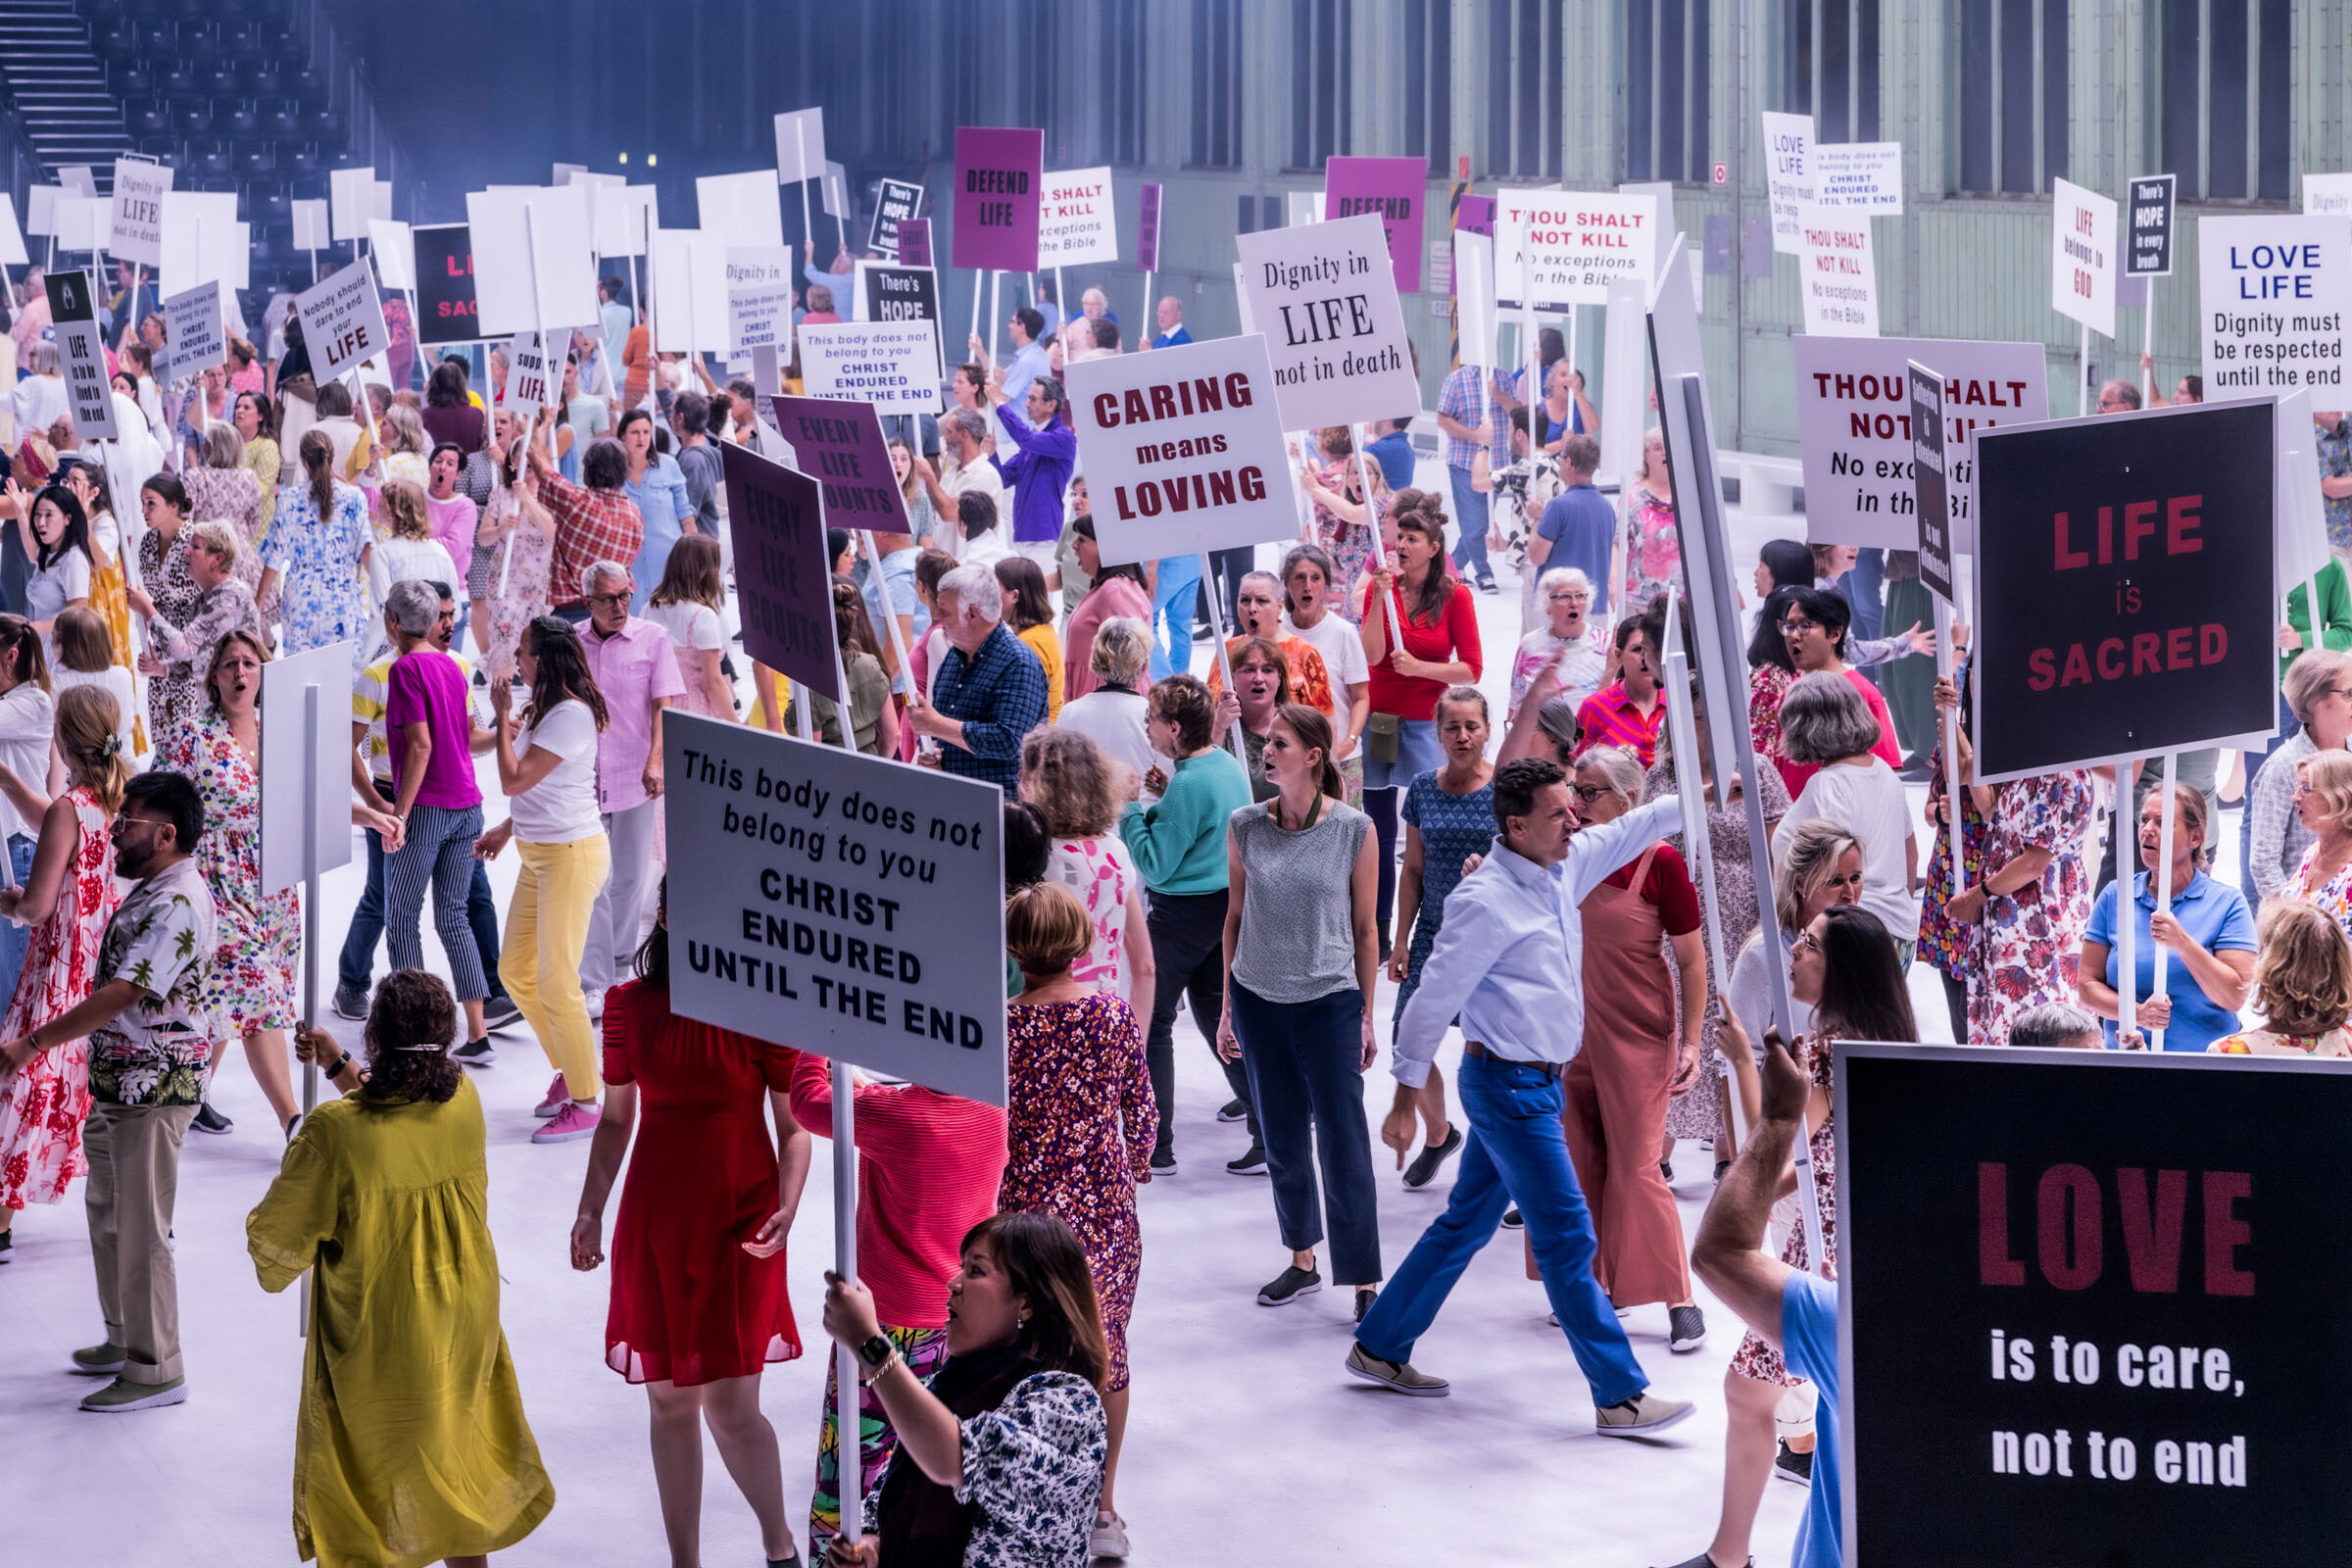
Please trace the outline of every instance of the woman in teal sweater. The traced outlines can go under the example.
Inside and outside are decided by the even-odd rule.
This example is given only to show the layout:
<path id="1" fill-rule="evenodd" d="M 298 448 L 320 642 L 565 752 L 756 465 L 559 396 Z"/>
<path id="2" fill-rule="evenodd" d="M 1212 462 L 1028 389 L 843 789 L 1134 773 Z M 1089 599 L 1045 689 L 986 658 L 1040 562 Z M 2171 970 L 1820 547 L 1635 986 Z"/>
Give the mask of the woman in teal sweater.
<path id="1" fill-rule="evenodd" d="M 1210 741 L 1214 703 L 1201 680 L 1182 672 L 1154 682 L 1148 697 L 1147 733 L 1154 752 L 1175 759 L 1171 774 L 1154 767 L 1138 784 L 1160 797 L 1150 808 L 1133 800 L 1123 809 L 1118 829 L 1146 885 L 1156 981 L 1147 1044 L 1148 1064 L 1158 1112 L 1157 1136 L 1150 1164 L 1154 1173 L 1172 1173 L 1178 1168 L 1172 1139 L 1174 1081 L 1172 1031 L 1178 1005 L 1187 997 L 1204 1042 L 1212 1047 L 1224 1006 L 1222 941 L 1228 891 L 1226 829 L 1231 813 L 1251 803 L 1250 787 L 1241 762 Z M 1265 1169 L 1262 1146 L 1242 1064 L 1221 1062 L 1234 1098 L 1219 1111 L 1219 1121 L 1248 1121 L 1250 1147 L 1227 1168 L 1242 1175 Z"/>

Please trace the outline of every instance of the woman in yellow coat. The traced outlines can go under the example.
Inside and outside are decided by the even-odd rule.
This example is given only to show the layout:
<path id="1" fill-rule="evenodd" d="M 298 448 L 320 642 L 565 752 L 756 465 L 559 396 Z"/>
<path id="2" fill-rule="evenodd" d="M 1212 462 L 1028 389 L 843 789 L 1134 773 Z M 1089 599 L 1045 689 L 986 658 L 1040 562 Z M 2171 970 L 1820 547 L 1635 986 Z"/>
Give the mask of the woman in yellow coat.
<path id="1" fill-rule="evenodd" d="M 378 988 L 366 1030 L 368 1073 L 321 1032 L 305 1031 L 301 1049 L 347 1097 L 318 1106 L 299 1127 L 266 1198 L 247 1219 L 249 1250 L 264 1289 L 280 1292 L 316 1264 L 296 1445 L 293 1524 L 300 1556 L 333 1568 L 415 1568 L 441 1559 L 465 1565 L 521 1541 L 551 1509 L 555 1494 L 528 1428 L 500 1318 L 498 1267 L 486 1222 L 485 1128 L 479 1100 L 448 1050 L 456 1035 L 456 1007 L 441 981 L 418 970 L 393 973 Z"/>

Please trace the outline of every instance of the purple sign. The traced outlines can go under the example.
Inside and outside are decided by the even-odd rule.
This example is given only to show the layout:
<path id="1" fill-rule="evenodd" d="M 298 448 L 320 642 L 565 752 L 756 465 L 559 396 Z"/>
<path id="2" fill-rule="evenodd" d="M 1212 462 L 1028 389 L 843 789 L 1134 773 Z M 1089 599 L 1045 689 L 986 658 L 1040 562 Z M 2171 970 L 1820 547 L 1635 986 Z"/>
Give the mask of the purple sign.
<path id="1" fill-rule="evenodd" d="M 753 660 L 833 700 L 841 700 L 823 501 L 818 481 L 731 443 L 720 443 L 744 645 Z"/>
<path id="2" fill-rule="evenodd" d="M 930 219 L 907 219 L 899 220 L 897 227 L 900 264 L 906 267 L 932 267 L 931 222 Z"/>
<path id="3" fill-rule="evenodd" d="M 1326 164 L 1326 221 L 1371 213 L 1382 219 L 1398 294 L 1418 292 L 1423 284 L 1420 246 L 1428 174 L 1427 160 L 1413 158 L 1331 157 Z"/>
<path id="4" fill-rule="evenodd" d="M 953 235 L 953 264 L 958 268 L 1033 272 L 1038 269 L 1043 176 L 1043 129 L 964 126 L 956 131 Z"/>
<path id="5" fill-rule="evenodd" d="M 1463 194 L 1456 209 L 1454 228 L 1458 231 L 1467 232 L 1493 237 L 1495 218 L 1496 198 Z"/>
<path id="6" fill-rule="evenodd" d="M 1157 270 L 1158 261 L 1161 186 L 1159 182 L 1146 182 L 1141 186 L 1138 257 L 1140 265 L 1146 272 Z"/>
<path id="7" fill-rule="evenodd" d="M 773 394 L 769 399 L 774 425 L 799 457 L 800 471 L 816 479 L 821 485 L 827 526 L 893 534 L 906 534 L 911 527 L 875 409 L 869 403 Z"/>

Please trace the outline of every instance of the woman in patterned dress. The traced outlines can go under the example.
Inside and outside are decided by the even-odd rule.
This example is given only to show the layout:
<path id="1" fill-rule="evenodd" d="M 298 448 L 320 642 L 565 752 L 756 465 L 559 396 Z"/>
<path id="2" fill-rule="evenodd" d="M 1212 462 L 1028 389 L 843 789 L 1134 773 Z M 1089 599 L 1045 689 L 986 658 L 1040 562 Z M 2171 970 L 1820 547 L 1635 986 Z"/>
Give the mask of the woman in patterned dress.
<path id="1" fill-rule="evenodd" d="M 1082 985 L 1148 1006 L 1154 995 L 1155 973 L 1141 876 L 1125 844 L 1115 831 L 1117 815 L 1136 784 L 1091 736 L 1079 730 L 1041 728 L 1030 733 L 1022 746 L 1019 798 L 1041 809 L 1053 839 L 1045 879 L 1068 888 L 1087 909 L 1094 935 L 1088 952 L 1073 963 L 1071 977 Z"/>
<path id="2" fill-rule="evenodd" d="M 138 541 L 142 589 L 129 591 L 129 607 L 143 615 L 181 625 L 194 615 L 204 593 L 192 574 L 190 557 L 193 546 L 187 495 L 178 477 L 161 472 L 145 480 L 139 497 L 146 527 Z M 164 737 L 191 717 L 200 704 L 193 670 L 175 676 L 170 673 L 150 680 L 147 691 L 148 736 L 151 746 L 160 746 Z"/>
<path id="3" fill-rule="evenodd" d="M 349 640 L 352 645 L 355 676 L 376 639 L 366 611 L 364 588 L 373 543 L 362 491 L 333 477 L 334 443 L 322 432 L 307 432 L 299 450 L 306 482 L 283 489 L 263 551 L 265 570 L 260 602 L 277 591 L 283 613 L 281 651 L 291 654 Z"/>
<path id="4" fill-rule="evenodd" d="M 205 428 L 203 466 L 187 468 L 181 476 L 189 498 L 189 515 L 198 522 L 222 518 L 236 526 L 241 546 L 234 574 L 255 594 L 258 607 L 263 574 L 260 544 L 270 521 L 269 502 L 259 473 L 243 465 L 245 444 L 233 426 L 216 420 Z"/>
<path id="5" fill-rule="evenodd" d="M 2352 753 L 2325 753 L 2302 759 L 2296 764 L 2295 809 L 2302 824 L 2316 838 L 2283 889 L 2283 897 L 2315 903 L 2352 933 Z"/>
<path id="6" fill-rule="evenodd" d="M 1663 427 L 1652 427 L 1644 436 L 1642 464 L 1625 499 L 1625 569 L 1623 598 L 1613 607 L 1619 618 L 1635 613 L 1682 577 L 1672 476 L 1665 461 Z"/>
<path id="7" fill-rule="evenodd" d="M 68 769 L 69 791 L 46 804 L 31 874 L 23 888 L 0 891 L 0 915 L 32 926 L 26 956 L 0 1036 L 16 1041 L 80 1004 L 89 995 L 100 939 L 118 902 L 111 819 L 120 807 L 130 770 L 117 734 L 120 716 L 114 697 L 100 687 L 70 688 L 58 700 L 57 746 Z M 80 1039 L 35 1054 L 24 1071 L 0 1083 L 0 1258 L 8 1254 L 14 1213 L 32 1202 L 56 1203 L 72 1180 L 86 1171 L 80 1134 L 89 1106 L 87 1042 Z M 42 803 L 24 781 L 0 765 L 0 785 L 23 811 Z"/>
<path id="8" fill-rule="evenodd" d="M 550 611 L 554 519 L 538 500 L 536 475 L 522 463 L 520 420 L 502 415 L 498 440 L 489 448 L 491 490 L 476 536 L 477 552 L 489 549 L 495 554 L 483 576 L 492 607 L 485 663 L 492 679 L 510 678 L 524 626 Z"/>
<path id="9" fill-rule="evenodd" d="M 1373 539 L 1367 516 L 1385 519 L 1390 500 L 1389 487 L 1379 464 L 1355 461 L 1353 443 L 1346 426 L 1335 426 L 1321 432 L 1318 448 L 1326 463 L 1320 468 L 1310 464 L 1301 468 L 1301 486 L 1314 503 L 1315 529 L 1308 542 L 1318 544 L 1333 561 L 1335 597 L 1330 607 L 1353 623 L 1363 617 L 1356 586 L 1373 555 Z M 1367 507 L 1365 484 L 1370 484 L 1370 501 Z"/>
<path id="10" fill-rule="evenodd" d="M 2261 1029 L 2243 1029 L 2211 1043 L 2209 1054 L 2332 1058 L 2352 1058 L 2352 1038 L 2345 1026 L 2352 1013 L 2352 947 L 2340 926 L 2325 911 L 2305 902 L 2278 899 L 2266 903 L 2259 920 L 2260 956 L 2255 970 L 2253 1003 L 2265 1021 Z"/>
<path id="11" fill-rule="evenodd" d="M 1948 911 L 1953 893 L 1949 816 L 1951 791 L 1948 784 L 1939 726 L 1925 809 L 1933 843 L 1922 890 L 1922 913 L 1916 957 L 1934 965 L 1941 980 L 1953 1041 L 1965 1043 L 1969 1037 L 1970 978 L 1976 969 L 1971 929 Z M 1960 790 L 1962 877 L 1967 887 L 1978 887 L 1984 875 L 1988 822 L 1975 789 Z M 1958 722 L 1965 737 L 1972 729 L 1972 714 L 1962 706 Z M 1954 694 L 1966 678 L 1965 663 L 1951 689 Z M 1940 708 L 1944 684 L 1938 680 L 1936 701 Z"/>
<path id="12" fill-rule="evenodd" d="M 1085 1250 L 1100 1304 L 1109 1362 L 1102 1394 L 1108 1421 L 1108 1446 L 1097 1524 L 1119 1526 L 1113 1495 L 1117 1463 L 1130 1404 L 1126 1328 L 1140 1272 L 1141 1247 L 1134 1189 L 1150 1179 L 1148 1161 L 1157 1118 L 1138 1018 L 1125 1002 L 1077 981 L 1071 966 L 1091 950 L 1095 929 L 1079 900 L 1059 884 L 1044 881 L 1014 894 L 1005 910 L 1007 948 L 1022 971 L 1024 990 L 1007 1006 L 1010 1156 L 1000 1194 L 1001 1210 L 1043 1210 L 1067 1222 Z"/>

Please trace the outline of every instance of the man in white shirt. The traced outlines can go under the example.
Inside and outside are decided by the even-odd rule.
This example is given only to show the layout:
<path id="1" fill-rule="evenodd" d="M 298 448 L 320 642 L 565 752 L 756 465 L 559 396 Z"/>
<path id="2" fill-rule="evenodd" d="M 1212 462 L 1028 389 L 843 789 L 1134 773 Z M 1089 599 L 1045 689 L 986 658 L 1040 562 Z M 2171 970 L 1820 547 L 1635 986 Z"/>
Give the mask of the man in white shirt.
<path id="1" fill-rule="evenodd" d="M 918 454 L 913 459 L 915 471 L 927 490 L 939 520 L 933 544 L 961 561 L 966 560 L 959 514 L 959 498 L 968 493 L 988 495 L 1001 521 L 1010 518 L 1011 497 L 990 458 L 995 446 L 990 421 L 978 412 L 957 409 L 939 419 L 943 456 L 949 460 L 943 475 Z"/>
<path id="2" fill-rule="evenodd" d="M 1648 1436 L 1690 1415 L 1692 1405 L 1653 1394 L 1592 1268 L 1597 1247 L 1593 1223 L 1560 1134 L 1562 1070 L 1582 1046 L 1584 1000 L 1580 905 L 1604 879 L 1681 825 L 1679 801 L 1667 795 L 1608 824 L 1580 830 L 1577 798 L 1558 763 L 1523 758 L 1495 769 L 1494 808 L 1499 833 L 1490 854 L 1447 899 L 1444 926 L 1396 1030 L 1392 1070 L 1400 1083 L 1381 1137 L 1401 1154 L 1415 1135 L 1417 1093 L 1455 1015 L 1466 1039 L 1457 1083 L 1470 1130 L 1446 1210 L 1423 1235 L 1362 1321 L 1346 1364 L 1351 1375 L 1414 1396 L 1445 1396 L 1447 1384 L 1411 1368 L 1408 1357 L 1469 1259 L 1494 1235 L 1508 1203 L 1517 1202 L 1552 1307 L 1591 1388 L 1600 1436 Z"/>

